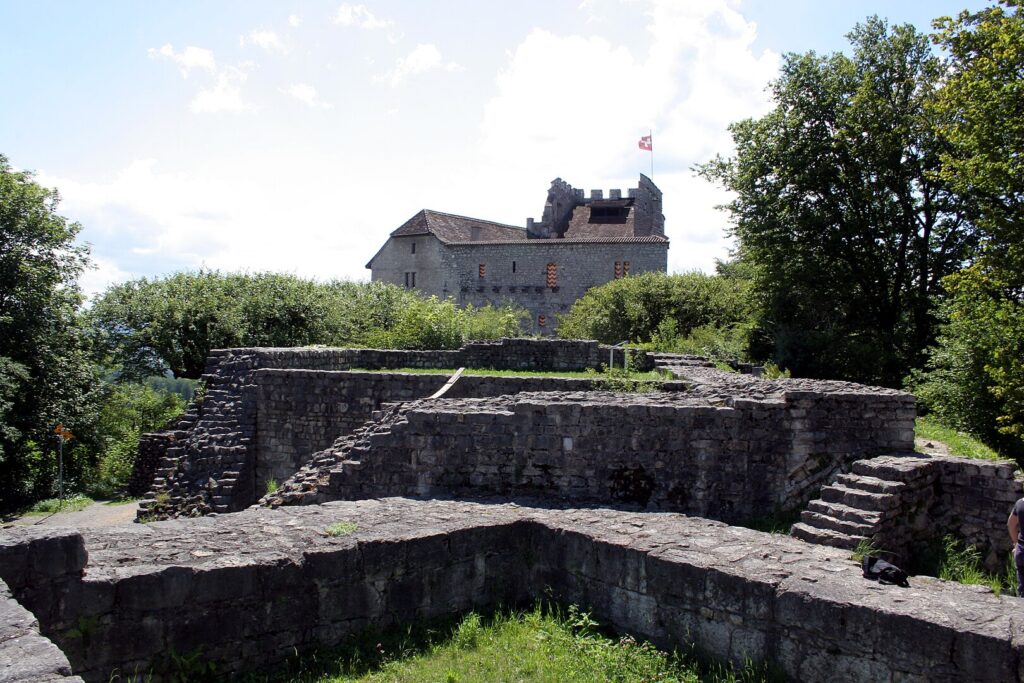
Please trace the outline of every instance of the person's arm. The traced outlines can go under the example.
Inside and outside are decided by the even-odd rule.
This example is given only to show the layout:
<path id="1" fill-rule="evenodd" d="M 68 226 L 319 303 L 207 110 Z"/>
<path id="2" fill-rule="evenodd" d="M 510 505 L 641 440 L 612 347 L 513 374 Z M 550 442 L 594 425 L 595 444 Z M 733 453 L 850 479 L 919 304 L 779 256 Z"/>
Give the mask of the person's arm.
<path id="1" fill-rule="evenodd" d="M 1020 522 L 1015 510 L 1014 508 L 1011 512 L 1008 518 L 1007 527 L 1011 541 L 1011 545 L 1015 545 L 1017 543 L 1020 527 Z"/>

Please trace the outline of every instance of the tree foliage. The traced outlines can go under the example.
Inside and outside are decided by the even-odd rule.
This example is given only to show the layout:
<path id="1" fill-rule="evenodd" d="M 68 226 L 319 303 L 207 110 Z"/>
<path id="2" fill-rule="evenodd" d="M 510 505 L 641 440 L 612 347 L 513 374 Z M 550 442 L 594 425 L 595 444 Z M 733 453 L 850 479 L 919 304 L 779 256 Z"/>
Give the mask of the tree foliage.
<path id="1" fill-rule="evenodd" d="M 922 365 L 924 349 L 934 341 L 936 321 L 933 305 L 943 277 L 957 270 L 972 252 L 978 237 L 969 219 L 971 206 L 938 176 L 943 144 L 934 131 L 928 109 L 941 73 L 941 65 L 931 52 L 927 38 L 908 25 L 892 27 L 873 17 L 849 33 L 853 55 L 789 54 L 772 89 L 776 108 L 761 119 L 736 122 L 730 128 L 737 149 L 734 158 L 719 158 L 700 168 L 703 176 L 720 182 L 737 195 L 728 207 L 741 254 L 752 263 L 756 290 L 762 302 L 761 326 L 767 344 L 760 352 L 802 376 L 837 377 L 897 386 L 908 368 Z"/>
<path id="2" fill-rule="evenodd" d="M 979 207 L 978 224 L 983 232 L 981 256 L 968 268 L 945 279 L 951 295 L 945 306 L 948 321 L 931 356 L 929 372 L 914 376 L 915 387 L 927 406 L 948 423 L 979 435 L 1005 452 L 1024 458 L 1024 229 L 1024 14 L 1019 0 L 937 21 L 936 41 L 948 51 L 948 77 L 933 107 L 942 133 L 950 147 L 943 157 L 942 176 L 959 192 L 975 201 Z"/>
<path id="3" fill-rule="evenodd" d="M 55 468 L 53 428 L 59 421 L 85 440 L 90 439 L 90 426 L 98 406 L 97 373 L 90 361 L 88 338 L 76 312 L 81 297 L 75 281 L 87 263 L 87 250 L 73 243 L 80 226 L 56 214 L 59 195 L 36 184 L 31 173 L 13 170 L 5 156 L 0 155 L 0 489 L 8 499 L 3 504 L 46 493 L 52 481 L 50 474 Z"/>
<path id="4" fill-rule="evenodd" d="M 697 272 L 673 275 L 650 272 L 636 276 L 619 279 L 589 290 L 560 321 L 557 334 L 564 338 L 585 338 L 611 344 L 625 341 L 645 343 L 658 339 L 686 337 L 700 327 L 725 328 L 748 321 L 753 313 L 748 280 L 708 275 Z"/>
<path id="5" fill-rule="evenodd" d="M 470 339 L 521 334 L 522 312 L 511 308 L 457 309 L 452 303 L 423 298 L 414 292 L 384 283 L 316 282 L 293 276 L 269 273 L 227 274 L 211 271 L 197 271 L 153 279 L 138 279 L 112 287 L 94 303 L 91 314 L 97 336 L 112 363 L 119 367 L 123 378 L 138 379 L 170 370 L 176 377 L 199 378 L 210 349 L 251 346 L 364 345 L 397 348 L 453 348 Z"/>

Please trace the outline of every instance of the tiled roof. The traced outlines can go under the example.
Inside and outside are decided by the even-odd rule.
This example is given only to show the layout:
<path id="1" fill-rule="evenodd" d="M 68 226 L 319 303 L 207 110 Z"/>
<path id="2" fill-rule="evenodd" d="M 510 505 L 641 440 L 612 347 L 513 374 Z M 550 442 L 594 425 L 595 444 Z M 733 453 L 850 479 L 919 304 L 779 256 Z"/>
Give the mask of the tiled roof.
<path id="1" fill-rule="evenodd" d="M 392 237 L 434 234 L 442 243 L 469 243 L 501 241 L 505 242 L 526 241 L 527 237 L 525 228 L 507 225 L 484 220 L 423 209 L 390 234 Z"/>

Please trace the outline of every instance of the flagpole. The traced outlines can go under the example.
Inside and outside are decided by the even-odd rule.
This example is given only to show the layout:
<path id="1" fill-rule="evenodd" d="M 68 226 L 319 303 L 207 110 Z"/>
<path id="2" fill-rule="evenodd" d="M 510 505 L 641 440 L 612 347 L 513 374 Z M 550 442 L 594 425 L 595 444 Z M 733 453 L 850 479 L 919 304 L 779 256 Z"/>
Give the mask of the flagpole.
<path id="1" fill-rule="evenodd" d="M 651 142 L 650 156 L 651 170 L 651 178 L 653 182 L 654 174 L 653 151 L 653 129 L 649 129 L 649 135 Z"/>

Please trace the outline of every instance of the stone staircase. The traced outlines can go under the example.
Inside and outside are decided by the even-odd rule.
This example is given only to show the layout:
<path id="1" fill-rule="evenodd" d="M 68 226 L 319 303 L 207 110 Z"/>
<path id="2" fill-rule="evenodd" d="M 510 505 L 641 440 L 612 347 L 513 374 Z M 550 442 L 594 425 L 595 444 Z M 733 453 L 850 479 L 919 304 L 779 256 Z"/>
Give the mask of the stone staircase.
<path id="1" fill-rule="evenodd" d="M 258 502 L 262 505 L 272 507 L 315 504 L 330 499 L 331 491 L 343 487 L 364 465 L 363 459 L 372 452 L 374 441 L 387 437 L 395 425 L 403 420 L 409 403 L 382 404 L 380 409 L 373 412 L 370 420 L 360 428 L 337 439 L 331 448 L 313 454 L 308 462 L 274 492 L 266 495 Z"/>
<path id="2" fill-rule="evenodd" d="M 850 473 L 840 475 L 835 482 L 822 488 L 820 499 L 811 501 L 791 531 L 793 536 L 809 542 L 852 550 L 862 541 L 869 540 L 877 542 L 886 537 L 888 530 L 898 522 L 902 525 L 907 524 L 908 504 L 916 504 L 930 497 L 935 474 L 927 459 L 906 455 L 888 455 L 855 462 Z"/>

